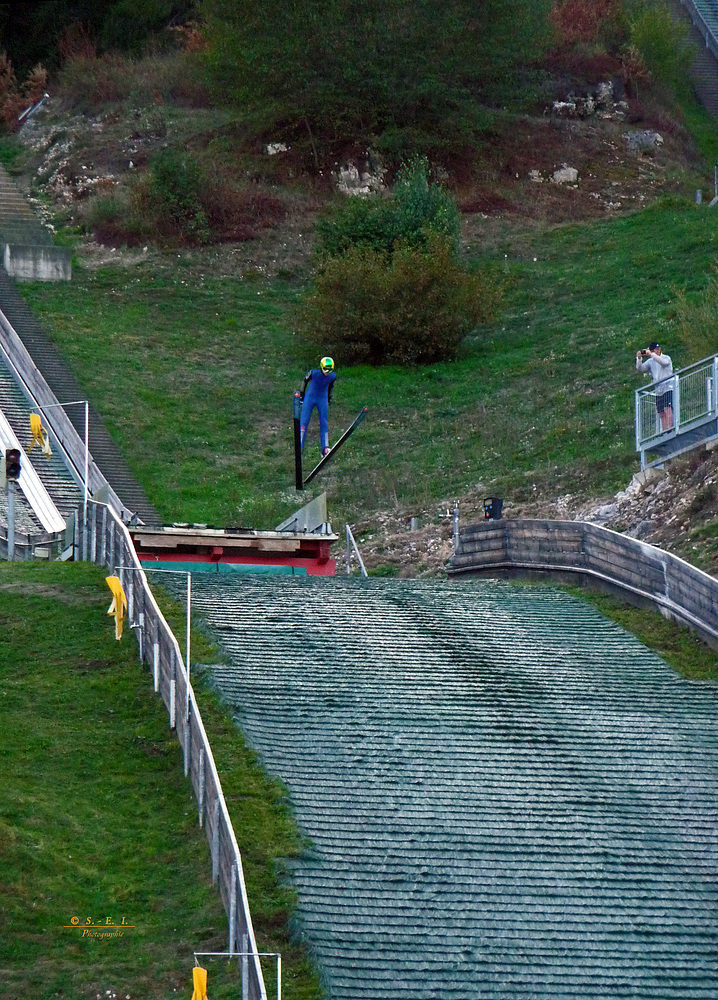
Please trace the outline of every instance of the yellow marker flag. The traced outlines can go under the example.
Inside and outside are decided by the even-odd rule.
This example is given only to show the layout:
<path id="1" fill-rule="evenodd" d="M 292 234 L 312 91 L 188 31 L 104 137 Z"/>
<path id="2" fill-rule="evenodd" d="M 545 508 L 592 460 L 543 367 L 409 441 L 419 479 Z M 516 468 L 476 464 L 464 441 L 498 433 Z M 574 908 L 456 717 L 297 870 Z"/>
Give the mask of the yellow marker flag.
<path id="1" fill-rule="evenodd" d="M 110 576 L 106 578 L 106 582 L 111 591 L 113 598 L 112 602 L 108 610 L 108 615 L 115 617 L 115 635 L 117 640 L 121 640 L 123 628 L 123 623 L 127 614 L 128 602 L 119 578 L 115 576 Z"/>
<path id="2" fill-rule="evenodd" d="M 207 978 L 208 974 L 206 970 L 200 967 L 195 967 L 193 970 L 193 983 L 194 991 L 191 1000 L 208 1000 L 206 991 L 207 985 Z"/>
<path id="3" fill-rule="evenodd" d="M 35 444 L 38 444 L 45 455 L 49 458 L 52 453 L 47 432 L 42 425 L 41 417 L 33 412 L 30 416 L 30 427 L 32 435 L 32 441 L 27 453 L 31 452 Z"/>

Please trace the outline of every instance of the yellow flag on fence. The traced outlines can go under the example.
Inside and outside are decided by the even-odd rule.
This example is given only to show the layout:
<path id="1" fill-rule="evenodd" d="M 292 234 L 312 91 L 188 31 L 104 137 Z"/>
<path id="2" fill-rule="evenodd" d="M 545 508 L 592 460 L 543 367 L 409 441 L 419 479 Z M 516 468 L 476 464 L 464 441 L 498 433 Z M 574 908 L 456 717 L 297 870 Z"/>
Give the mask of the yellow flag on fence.
<path id="1" fill-rule="evenodd" d="M 191 1000 L 208 1000 L 206 991 L 207 985 L 207 970 L 196 966 L 193 970 L 193 981 L 194 991 Z"/>
<path id="2" fill-rule="evenodd" d="M 30 427 L 32 435 L 32 441 L 28 449 L 28 454 L 31 452 L 35 444 L 38 444 L 44 454 L 49 458 L 52 453 L 47 432 L 42 425 L 41 417 L 33 412 L 30 416 Z"/>
<path id="3" fill-rule="evenodd" d="M 127 613 L 127 599 L 123 589 L 119 578 L 115 576 L 110 576 L 106 578 L 106 582 L 112 593 L 113 599 L 108 610 L 108 615 L 115 617 L 115 635 L 117 640 L 121 640 L 123 628 L 123 623 Z"/>

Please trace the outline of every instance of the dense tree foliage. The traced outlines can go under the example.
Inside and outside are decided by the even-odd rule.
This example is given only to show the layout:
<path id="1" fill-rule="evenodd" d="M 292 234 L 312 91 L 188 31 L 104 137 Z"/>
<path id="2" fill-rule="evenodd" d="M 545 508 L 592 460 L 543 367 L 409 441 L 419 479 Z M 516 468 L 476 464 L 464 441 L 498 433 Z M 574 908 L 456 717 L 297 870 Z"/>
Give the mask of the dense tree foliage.
<path id="1" fill-rule="evenodd" d="M 438 146 L 460 148 L 473 143 L 487 122 L 487 108 L 501 106 L 517 97 L 532 61 L 542 53 L 548 38 L 548 3 L 543 0 L 364 0 L 276 0 L 272 4 L 246 0 L 203 0 L 201 7 L 212 43 L 211 64 L 217 87 L 253 115 L 256 127 L 295 137 L 303 133 L 319 145 L 345 140 L 381 139 L 381 145 L 401 151 Z"/>
<path id="2" fill-rule="evenodd" d="M 169 25 L 191 17 L 197 6 L 196 0 L 53 0 L 51 2 L 13 3 L 0 4 L 0 49 L 6 51 L 16 68 L 23 74 L 40 61 L 51 66 L 60 60 L 58 45 L 68 28 L 77 23 L 84 25 L 100 51 L 114 50 L 137 51 L 157 32 Z"/>

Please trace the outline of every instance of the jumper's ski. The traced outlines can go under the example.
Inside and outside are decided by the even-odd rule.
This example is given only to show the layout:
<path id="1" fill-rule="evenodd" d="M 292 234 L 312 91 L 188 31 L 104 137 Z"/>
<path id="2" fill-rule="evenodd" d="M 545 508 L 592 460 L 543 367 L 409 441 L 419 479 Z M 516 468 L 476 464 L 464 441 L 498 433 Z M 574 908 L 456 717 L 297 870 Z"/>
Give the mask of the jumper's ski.
<path id="1" fill-rule="evenodd" d="M 303 485 L 302 458 L 301 439 L 301 424 L 300 426 L 302 401 L 300 392 L 296 391 L 293 396 L 293 413 L 294 435 L 295 465 L 295 488 L 302 491 Z"/>
<path id="2" fill-rule="evenodd" d="M 354 421 L 350 426 L 341 436 L 335 444 L 330 450 L 312 470 L 304 480 L 302 486 L 307 486 L 332 458 L 366 416 L 368 412 L 368 406 L 364 406 Z M 299 464 L 298 468 L 301 469 L 301 452 L 300 450 Z M 295 420 L 295 428 L 297 423 Z M 297 486 L 298 489 L 302 487 Z"/>

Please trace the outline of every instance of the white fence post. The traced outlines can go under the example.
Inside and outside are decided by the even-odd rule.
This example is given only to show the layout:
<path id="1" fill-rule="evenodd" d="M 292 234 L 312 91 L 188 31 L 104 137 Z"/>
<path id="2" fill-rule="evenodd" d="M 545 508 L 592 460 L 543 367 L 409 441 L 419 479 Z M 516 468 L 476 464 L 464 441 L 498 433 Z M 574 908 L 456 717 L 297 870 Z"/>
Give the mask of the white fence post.
<path id="1" fill-rule="evenodd" d="M 198 803 L 198 821 L 201 829 L 203 825 L 204 815 L 205 784 L 204 748 L 200 748 L 199 752 L 198 769 L 198 787 L 197 791 Z"/>
<path id="2" fill-rule="evenodd" d="M 212 864 L 212 881 L 214 885 L 217 881 L 219 876 L 219 856 L 220 834 L 219 824 L 220 822 L 220 807 L 219 796 L 214 800 L 213 813 L 213 824 L 211 850 Z"/>
<path id="3" fill-rule="evenodd" d="M 160 651 L 160 645 L 158 641 L 153 642 L 153 679 L 154 693 L 158 692 L 159 686 Z"/>
<path id="4" fill-rule="evenodd" d="M 237 896 L 237 872 L 234 862 L 231 867 L 229 910 L 229 945 L 228 949 L 231 957 L 235 954 L 236 922 Z"/>

